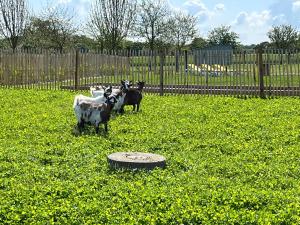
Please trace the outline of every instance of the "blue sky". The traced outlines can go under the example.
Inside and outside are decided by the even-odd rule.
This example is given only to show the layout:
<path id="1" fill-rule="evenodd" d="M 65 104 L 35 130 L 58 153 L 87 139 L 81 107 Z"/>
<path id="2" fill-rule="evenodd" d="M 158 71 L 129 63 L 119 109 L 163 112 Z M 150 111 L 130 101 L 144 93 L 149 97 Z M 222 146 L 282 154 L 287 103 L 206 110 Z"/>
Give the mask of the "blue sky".
<path id="1" fill-rule="evenodd" d="M 184 10 L 198 17 L 198 27 L 200 36 L 205 37 L 212 28 L 222 25 L 230 25 L 233 31 L 237 32 L 240 37 L 240 41 L 244 44 L 256 44 L 268 40 L 266 33 L 273 25 L 286 24 L 290 24 L 299 29 L 300 27 L 300 0 L 168 0 L 170 7 L 179 10 Z M 84 22 L 86 20 L 92 0 L 52 0 L 51 4 L 62 4 L 72 9 L 75 13 L 77 22 L 78 21 Z M 29 0 L 30 7 L 37 13 L 46 5 L 47 0 L 43 0 L 37 1 L 33 0 Z"/>

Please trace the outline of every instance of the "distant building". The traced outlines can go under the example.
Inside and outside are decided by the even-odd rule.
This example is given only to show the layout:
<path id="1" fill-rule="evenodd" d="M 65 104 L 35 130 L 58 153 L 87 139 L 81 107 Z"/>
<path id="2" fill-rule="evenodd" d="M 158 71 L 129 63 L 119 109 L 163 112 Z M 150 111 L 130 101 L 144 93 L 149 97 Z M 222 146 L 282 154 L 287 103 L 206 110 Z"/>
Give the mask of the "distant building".
<path id="1" fill-rule="evenodd" d="M 195 49 L 193 50 L 194 58 L 194 64 L 200 66 L 198 65 L 205 64 L 212 65 L 216 64 L 223 65 L 227 65 L 232 64 L 233 52 L 233 48 L 230 46 L 226 46 L 218 45 L 216 46 L 211 46 L 200 49 Z"/>

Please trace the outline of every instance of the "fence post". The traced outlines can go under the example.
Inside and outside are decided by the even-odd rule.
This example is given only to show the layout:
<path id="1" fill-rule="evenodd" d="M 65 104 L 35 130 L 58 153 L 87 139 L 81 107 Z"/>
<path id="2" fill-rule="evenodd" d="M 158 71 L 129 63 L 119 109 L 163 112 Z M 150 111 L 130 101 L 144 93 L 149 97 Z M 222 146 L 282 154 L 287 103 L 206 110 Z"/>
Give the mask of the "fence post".
<path id="1" fill-rule="evenodd" d="M 79 63 L 80 65 L 79 56 L 79 49 L 76 49 L 75 56 L 75 88 L 76 92 L 78 90 L 79 82 Z"/>
<path id="2" fill-rule="evenodd" d="M 184 52 L 185 69 L 185 76 L 184 83 L 186 86 L 187 88 L 188 86 L 188 52 L 186 49 Z"/>
<path id="3" fill-rule="evenodd" d="M 179 71 L 179 58 L 180 54 L 179 50 L 175 50 L 175 65 L 176 73 L 180 72 Z"/>
<path id="4" fill-rule="evenodd" d="M 263 58 L 263 50 L 260 46 L 260 48 L 258 48 L 258 66 L 259 82 L 260 94 L 260 98 L 265 98 L 266 96 L 265 97 L 264 84 L 264 75 Z"/>
<path id="5" fill-rule="evenodd" d="M 164 70 L 164 59 L 165 55 L 163 54 L 165 54 L 164 50 L 161 50 L 160 53 L 160 96 L 163 96 L 164 94 L 164 76 L 163 78 Z"/>

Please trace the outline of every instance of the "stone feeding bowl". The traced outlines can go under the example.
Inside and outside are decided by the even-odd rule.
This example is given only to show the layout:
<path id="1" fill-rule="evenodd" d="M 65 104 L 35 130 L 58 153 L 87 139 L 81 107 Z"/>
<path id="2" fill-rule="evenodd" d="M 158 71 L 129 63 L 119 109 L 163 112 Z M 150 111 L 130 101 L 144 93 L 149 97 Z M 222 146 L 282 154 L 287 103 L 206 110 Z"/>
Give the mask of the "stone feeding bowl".
<path id="1" fill-rule="evenodd" d="M 111 168 L 116 169 L 122 168 L 127 169 L 142 169 L 151 170 L 157 167 L 164 168 L 166 165 L 166 161 L 165 157 L 161 156 L 161 155 L 149 153 L 133 152 L 116 152 L 118 153 L 113 153 L 109 155 L 108 156 L 108 162 Z"/>

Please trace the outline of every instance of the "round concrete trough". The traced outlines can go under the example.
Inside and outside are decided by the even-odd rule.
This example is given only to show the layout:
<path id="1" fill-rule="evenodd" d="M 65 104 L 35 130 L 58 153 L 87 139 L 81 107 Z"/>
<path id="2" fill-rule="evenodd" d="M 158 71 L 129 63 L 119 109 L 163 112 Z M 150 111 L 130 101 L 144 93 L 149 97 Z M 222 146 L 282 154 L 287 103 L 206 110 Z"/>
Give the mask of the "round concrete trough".
<path id="1" fill-rule="evenodd" d="M 111 168 L 116 169 L 120 168 L 131 169 L 145 169 L 150 170 L 155 168 L 156 167 L 164 168 L 166 165 L 166 158 L 160 155 L 150 153 L 134 152 L 118 152 L 108 155 L 108 161 Z"/>

